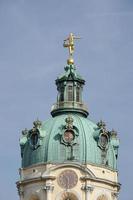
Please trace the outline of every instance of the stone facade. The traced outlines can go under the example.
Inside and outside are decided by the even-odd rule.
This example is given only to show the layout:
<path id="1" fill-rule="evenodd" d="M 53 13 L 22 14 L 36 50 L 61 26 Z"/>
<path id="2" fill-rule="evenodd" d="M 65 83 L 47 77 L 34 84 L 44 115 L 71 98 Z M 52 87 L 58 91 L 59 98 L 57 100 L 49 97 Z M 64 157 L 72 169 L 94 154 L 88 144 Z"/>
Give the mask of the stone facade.
<path id="1" fill-rule="evenodd" d="M 117 179 L 117 172 L 107 168 L 91 165 L 83 165 L 76 163 L 67 163 L 56 165 L 49 164 L 45 164 L 37 165 L 20 170 L 20 174 L 21 180 L 17 184 L 20 197 L 20 200 L 63 200 L 69 199 L 72 200 L 112 200 L 117 199 L 117 196 L 120 186 Z M 68 170 L 75 172 L 78 178 L 77 179 L 75 185 L 73 185 L 74 180 L 69 177 L 68 181 L 64 180 L 65 184 L 61 186 L 59 182 L 60 175 Z"/>

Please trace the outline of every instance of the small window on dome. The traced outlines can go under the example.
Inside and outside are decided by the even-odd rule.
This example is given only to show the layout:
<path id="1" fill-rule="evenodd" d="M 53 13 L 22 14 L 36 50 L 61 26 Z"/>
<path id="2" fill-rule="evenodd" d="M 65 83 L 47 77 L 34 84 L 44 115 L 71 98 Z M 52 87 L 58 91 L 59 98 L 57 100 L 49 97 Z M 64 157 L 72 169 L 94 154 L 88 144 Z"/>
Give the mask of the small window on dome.
<path id="1" fill-rule="evenodd" d="M 32 146 L 36 146 L 38 142 L 38 133 L 36 132 L 37 133 L 32 133 L 31 137 L 30 138 L 30 142 Z"/>
<path id="2" fill-rule="evenodd" d="M 108 139 L 107 135 L 103 134 L 101 134 L 99 142 L 100 142 L 100 145 L 102 148 L 106 148 L 108 143 Z"/>
<path id="3" fill-rule="evenodd" d="M 70 85 L 68 87 L 68 101 L 73 101 L 73 87 L 74 86 Z"/>

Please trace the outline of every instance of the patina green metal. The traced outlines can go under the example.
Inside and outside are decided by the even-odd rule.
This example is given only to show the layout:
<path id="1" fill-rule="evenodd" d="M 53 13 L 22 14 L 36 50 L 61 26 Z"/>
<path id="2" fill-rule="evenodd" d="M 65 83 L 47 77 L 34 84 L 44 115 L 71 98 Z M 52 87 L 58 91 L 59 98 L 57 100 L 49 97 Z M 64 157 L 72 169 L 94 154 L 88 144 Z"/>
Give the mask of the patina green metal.
<path id="1" fill-rule="evenodd" d="M 89 119 L 84 117 L 79 114 L 74 114 L 69 113 L 73 120 L 73 130 L 75 134 L 73 149 L 73 157 L 74 158 L 70 159 L 71 149 L 71 145 L 64 145 L 62 142 L 62 137 L 66 129 L 66 119 L 68 116 L 68 114 L 62 114 L 54 117 L 43 123 L 39 130 L 41 136 L 39 140 L 41 141 L 39 144 L 37 149 L 32 149 L 29 143 L 29 139 L 28 134 L 22 136 L 20 140 L 22 155 L 22 167 L 27 167 L 34 164 L 45 163 L 60 163 L 69 162 L 70 160 L 74 162 L 78 162 L 83 164 L 90 163 L 103 166 L 113 168 L 111 169 L 116 169 L 116 163 L 117 159 L 116 154 L 117 154 L 116 150 L 118 149 L 118 139 L 111 136 L 109 142 L 108 146 L 106 160 L 109 162 L 105 164 L 102 163 L 101 155 L 102 151 L 98 144 L 98 138 L 100 134 L 100 130 L 98 126 Z M 97 135 L 97 140 L 95 136 L 95 135 Z"/>
<path id="2" fill-rule="evenodd" d="M 82 100 L 82 92 L 83 86 L 85 82 L 83 78 L 79 75 L 77 73 L 74 65 L 70 65 L 65 68 L 65 73 L 56 80 L 56 83 L 58 92 L 57 103 L 53 107 L 51 112 L 52 118 L 44 122 L 40 122 L 39 120 L 35 121 L 32 129 L 27 131 L 27 129 L 22 132 L 22 136 L 20 140 L 21 151 L 22 161 L 22 167 L 28 167 L 35 164 L 46 163 L 65 163 L 74 162 L 82 164 L 92 164 L 109 168 L 113 170 L 117 170 L 117 159 L 119 143 L 116 132 L 114 131 L 108 131 L 106 127 L 105 128 L 105 123 L 101 121 L 96 124 L 88 118 L 88 111 L 84 104 Z M 32 134 L 38 134 L 36 141 L 31 143 Z"/>

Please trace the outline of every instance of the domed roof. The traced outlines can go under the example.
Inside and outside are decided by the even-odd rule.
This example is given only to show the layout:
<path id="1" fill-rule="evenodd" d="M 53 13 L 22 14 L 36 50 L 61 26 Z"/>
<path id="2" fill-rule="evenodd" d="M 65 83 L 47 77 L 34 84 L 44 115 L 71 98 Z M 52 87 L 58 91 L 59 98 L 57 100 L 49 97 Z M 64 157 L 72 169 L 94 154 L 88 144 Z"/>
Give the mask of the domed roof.
<path id="1" fill-rule="evenodd" d="M 35 164 L 46 163 L 50 163 L 54 164 L 59 163 L 74 162 L 82 164 L 92 164 L 111 168 L 115 170 L 116 168 L 116 162 L 118 153 L 119 141 L 117 138 L 117 135 L 115 131 L 108 131 L 106 128 L 105 123 L 101 121 L 96 124 L 91 121 L 88 117 L 88 110 L 83 101 L 82 96 L 83 86 L 85 83 L 84 79 L 76 72 L 76 68 L 73 61 L 72 57 L 71 57 L 74 50 L 74 43 L 66 44 L 65 42 L 64 47 L 69 47 L 70 52 L 70 56 L 68 64 L 65 68 L 65 72 L 63 75 L 56 79 L 57 90 L 58 92 L 57 98 L 57 102 L 52 106 L 51 114 L 52 118 L 42 123 L 38 120 L 33 123 L 34 125 L 31 130 L 27 130 L 22 131 L 22 136 L 20 140 L 21 151 L 22 161 L 22 167 L 28 167 Z M 72 34 L 70 38 L 74 39 L 75 38 Z"/>
<path id="2" fill-rule="evenodd" d="M 42 123 L 39 121 L 34 122 L 34 126 L 33 129 L 24 131 L 21 139 L 20 140 L 22 159 L 22 167 L 26 167 L 30 166 L 34 164 L 47 163 L 54 163 L 75 162 L 84 163 L 82 164 L 91 163 L 97 165 L 103 165 L 112 169 L 116 169 L 116 164 L 117 154 L 116 149 L 118 149 L 119 143 L 117 138 L 111 132 L 107 132 L 103 123 L 101 122 L 97 125 L 87 118 L 83 116 L 78 113 L 69 113 L 65 114 L 62 114 L 54 117 Z M 107 141 L 103 136 L 103 135 L 107 137 Z"/>

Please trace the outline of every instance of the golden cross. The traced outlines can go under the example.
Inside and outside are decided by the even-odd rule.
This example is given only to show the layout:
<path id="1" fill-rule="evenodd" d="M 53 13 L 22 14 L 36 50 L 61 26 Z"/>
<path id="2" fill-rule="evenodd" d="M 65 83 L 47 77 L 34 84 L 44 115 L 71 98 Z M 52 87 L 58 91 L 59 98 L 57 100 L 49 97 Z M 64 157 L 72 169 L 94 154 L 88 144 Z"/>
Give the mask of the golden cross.
<path id="1" fill-rule="evenodd" d="M 80 37 L 73 36 L 75 35 L 72 33 L 70 33 L 68 38 L 64 40 L 63 46 L 69 49 L 69 59 L 67 60 L 68 64 L 74 64 L 74 60 L 73 60 L 72 56 L 74 52 L 74 46 L 75 48 L 74 44 L 74 40 L 76 39 L 80 39 Z"/>

